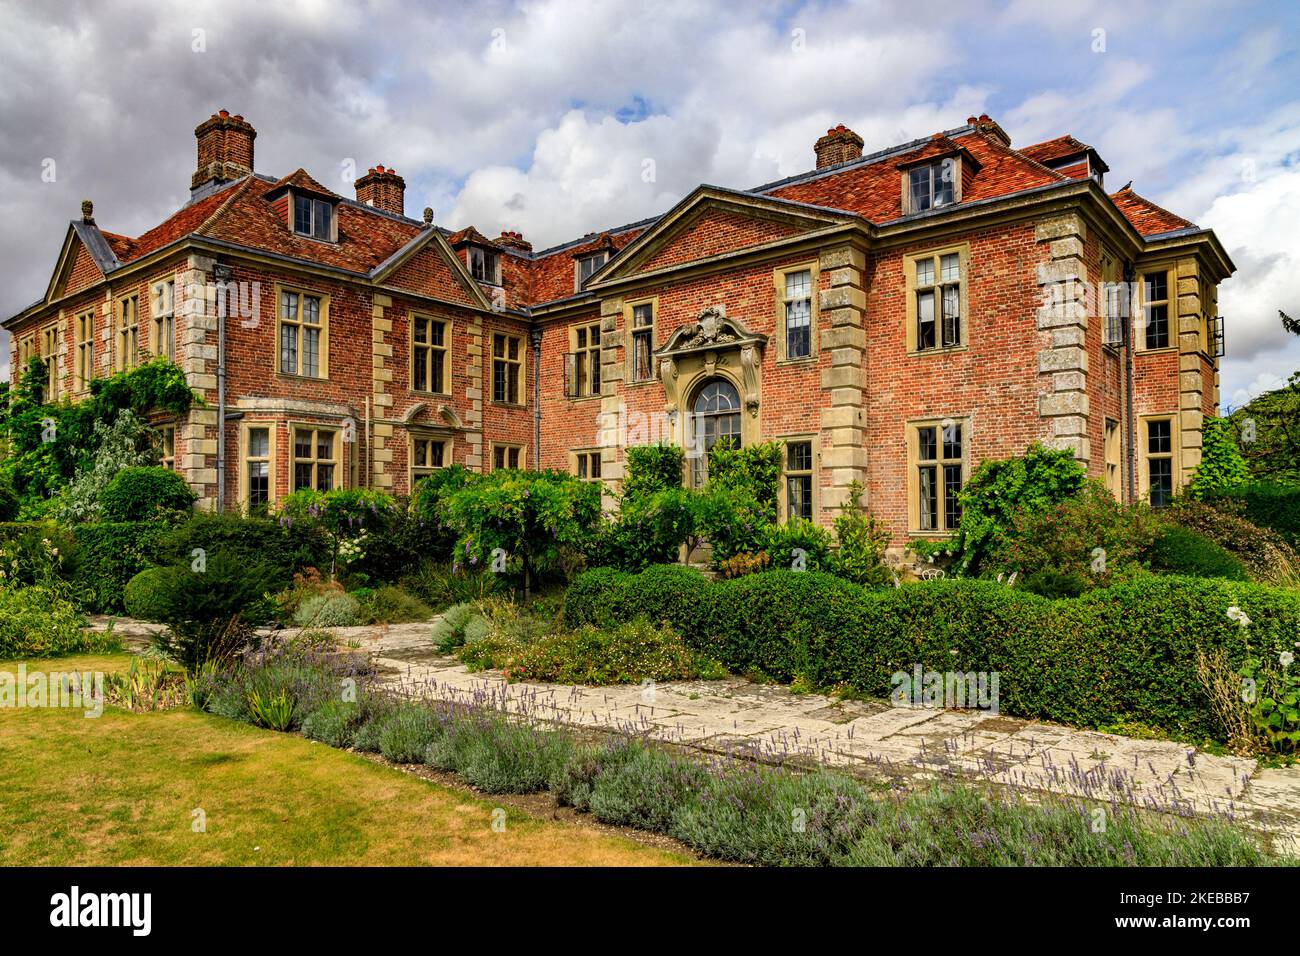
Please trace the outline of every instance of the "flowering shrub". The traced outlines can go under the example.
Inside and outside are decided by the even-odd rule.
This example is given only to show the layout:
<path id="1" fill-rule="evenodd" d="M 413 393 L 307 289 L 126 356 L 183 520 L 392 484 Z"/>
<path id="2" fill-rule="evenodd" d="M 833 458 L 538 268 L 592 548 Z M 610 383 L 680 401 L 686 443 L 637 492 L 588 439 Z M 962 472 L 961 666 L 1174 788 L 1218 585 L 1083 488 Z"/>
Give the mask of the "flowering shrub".
<path id="1" fill-rule="evenodd" d="M 350 488 L 321 492 L 311 489 L 301 489 L 290 494 L 279 502 L 274 511 L 283 526 L 291 526 L 302 521 L 317 525 L 329 535 L 332 543 L 332 575 L 337 576 L 340 567 L 359 560 L 365 555 L 365 537 L 370 533 L 383 534 L 398 506 L 393 498 L 385 493 L 368 489 Z"/>
<path id="2" fill-rule="evenodd" d="M 42 657 L 80 653 L 94 653 L 120 649 L 120 641 L 110 633 L 82 631 L 85 621 L 72 605 L 54 589 L 41 585 L 22 587 L 0 587 L 0 659 Z"/>

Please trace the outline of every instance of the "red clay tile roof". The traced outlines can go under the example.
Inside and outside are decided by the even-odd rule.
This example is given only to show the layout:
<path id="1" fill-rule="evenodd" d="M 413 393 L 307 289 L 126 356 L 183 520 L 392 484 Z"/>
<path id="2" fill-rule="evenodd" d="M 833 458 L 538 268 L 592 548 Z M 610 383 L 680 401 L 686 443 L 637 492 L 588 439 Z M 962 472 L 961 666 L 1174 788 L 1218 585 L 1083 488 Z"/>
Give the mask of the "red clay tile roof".
<path id="1" fill-rule="evenodd" d="M 132 262 L 190 233 L 365 274 L 421 233 L 421 225 L 342 200 L 301 169 L 273 183 L 250 175 L 186 206 L 136 239 L 104 232 L 107 243 L 122 263 Z M 821 173 L 814 172 L 750 192 L 855 213 L 875 222 L 887 222 L 903 216 L 899 166 L 961 150 L 979 170 L 963 183 L 963 201 L 988 199 L 1069 180 L 1070 176 L 1042 165 L 1090 149 L 1070 135 L 1015 150 L 992 133 L 977 129 L 948 135 L 938 134 L 912 149 Z M 655 220 L 647 220 L 532 255 L 507 252 L 501 258 L 508 307 L 530 306 L 574 296 L 574 257 L 608 246 L 617 253 L 644 232 Z M 283 206 L 266 198 L 289 186 L 337 199 L 338 243 L 323 243 L 295 235 L 287 224 Z M 1152 235 L 1194 225 L 1126 189 L 1110 197 L 1142 235 Z M 497 244 L 469 225 L 448 237 L 452 245 L 468 241 L 496 248 Z"/>
<path id="2" fill-rule="evenodd" d="M 1121 212 L 1134 226 L 1141 235 L 1148 236 L 1195 227 L 1195 223 L 1181 217 L 1153 203 L 1137 194 L 1128 186 L 1110 196 Z"/>
<path id="3" fill-rule="evenodd" d="M 1069 135 L 1065 135 L 1048 141 L 1021 148 L 1019 152 L 1040 163 L 1049 164 L 1054 161 L 1085 152 L 1092 148 Z"/>

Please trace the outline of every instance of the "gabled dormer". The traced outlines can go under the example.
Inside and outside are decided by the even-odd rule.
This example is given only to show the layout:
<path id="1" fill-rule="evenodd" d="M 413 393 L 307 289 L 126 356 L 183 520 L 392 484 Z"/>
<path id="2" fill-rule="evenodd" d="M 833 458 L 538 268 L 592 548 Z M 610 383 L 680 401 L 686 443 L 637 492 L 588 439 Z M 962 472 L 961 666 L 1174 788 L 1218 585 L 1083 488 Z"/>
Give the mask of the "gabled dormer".
<path id="1" fill-rule="evenodd" d="M 897 166 L 901 174 L 902 210 L 905 216 L 953 206 L 961 202 L 964 188 L 980 169 L 980 163 L 966 148 L 941 134 L 937 134 L 926 145 L 904 156 Z"/>
<path id="2" fill-rule="evenodd" d="M 274 184 L 264 195 L 293 234 L 300 237 L 331 243 L 338 241 L 338 204 L 341 198 L 320 184 L 301 168 Z"/>
<path id="3" fill-rule="evenodd" d="M 499 287 L 502 283 L 500 267 L 500 254 L 498 246 L 471 225 L 455 233 L 448 238 L 448 242 L 464 262 L 472 277 L 480 283 Z"/>

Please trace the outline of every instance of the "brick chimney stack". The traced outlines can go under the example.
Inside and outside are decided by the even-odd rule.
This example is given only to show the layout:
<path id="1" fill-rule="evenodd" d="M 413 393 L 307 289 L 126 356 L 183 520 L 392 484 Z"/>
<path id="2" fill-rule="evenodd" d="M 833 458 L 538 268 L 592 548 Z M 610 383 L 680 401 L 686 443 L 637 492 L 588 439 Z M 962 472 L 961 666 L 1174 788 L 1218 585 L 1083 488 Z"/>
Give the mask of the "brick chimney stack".
<path id="1" fill-rule="evenodd" d="M 524 239 L 520 232 L 515 231 L 503 230 L 500 236 L 495 243 L 500 246 L 516 249 L 526 253 L 530 253 L 534 250 L 531 243 Z"/>
<path id="2" fill-rule="evenodd" d="M 232 115 L 223 109 L 200 124 L 195 129 L 197 144 L 197 168 L 192 178 L 191 189 L 195 190 L 209 183 L 217 184 L 234 181 L 253 172 L 255 129 L 240 115 Z"/>
<path id="3" fill-rule="evenodd" d="M 840 123 L 817 140 L 814 146 L 816 157 L 816 168 L 820 169 L 861 158 L 863 150 L 864 142 L 860 136 Z"/>
<path id="4" fill-rule="evenodd" d="M 970 126 L 992 135 L 1009 148 L 1011 144 L 1011 138 L 1000 125 L 987 114 L 981 114 L 977 117 L 973 116 L 969 117 L 966 123 Z"/>
<path id="5" fill-rule="evenodd" d="M 405 180 L 393 170 L 380 165 L 369 169 L 367 173 L 355 180 L 356 199 L 365 204 L 388 212 L 404 215 L 404 200 Z"/>

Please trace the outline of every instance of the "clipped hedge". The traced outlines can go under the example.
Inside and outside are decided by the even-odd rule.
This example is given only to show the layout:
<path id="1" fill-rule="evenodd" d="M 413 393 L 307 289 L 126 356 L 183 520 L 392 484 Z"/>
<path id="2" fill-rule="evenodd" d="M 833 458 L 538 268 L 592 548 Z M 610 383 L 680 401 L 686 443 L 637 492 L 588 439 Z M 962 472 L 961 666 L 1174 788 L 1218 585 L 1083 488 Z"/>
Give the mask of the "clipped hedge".
<path id="1" fill-rule="evenodd" d="M 100 509 L 102 518 L 107 521 L 130 521 L 145 520 L 167 511 L 188 511 L 197 497 L 182 476 L 169 468 L 154 466 L 127 467 L 115 474 L 100 494 Z"/>
<path id="2" fill-rule="evenodd" d="M 137 574 L 150 565 L 157 539 L 168 531 L 169 525 L 156 522 L 99 522 L 73 526 L 72 531 L 77 544 L 77 563 L 72 582 L 87 611 L 94 613 L 120 613 L 124 610 L 123 595 L 128 582 Z"/>
<path id="3" fill-rule="evenodd" d="M 998 672 L 1001 713 L 1089 727 L 1138 722 L 1196 739 L 1226 738 L 1196 673 L 1197 653 L 1221 650 L 1234 673 L 1246 662 L 1247 644 L 1275 672 L 1279 654 L 1293 647 L 1300 633 L 1300 593 L 1250 583 L 1168 576 L 1148 576 L 1088 593 L 1077 599 L 1052 600 L 993 582 L 973 579 L 943 580 L 873 591 L 821 573 L 776 570 L 713 583 L 687 568 L 656 568 L 636 576 L 599 568 L 577 577 L 566 598 L 566 623 L 611 626 L 639 614 L 674 625 L 689 645 L 738 672 L 759 671 L 784 682 L 801 676 L 816 686 L 844 685 L 869 696 L 888 697 L 893 673 L 913 670 Z M 1247 630 L 1227 614 L 1229 607 L 1238 607 L 1252 620 Z"/>
<path id="4" fill-rule="evenodd" d="M 148 557 L 154 564 L 192 563 L 195 549 L 202 549 L 210 557 L 219 552 L 226 552 L 246 561 L 266 566 L 272 573 L 266 589 L 277 590 L 291 585 L 294 574 L 308 567 L 329 570 L 331 558 L 331 544 L 327 534 L 316 524 L 309 522 L 280 522 L 269 518 L 243 517 L 238 515 L 199 513 L 173 527 L 165 529 L 152 538 Z"/>
<path id="5" fill-rule="evenodd" d="M 1195 577 L 1211 578 L 1216 577 L 1239 581 L 1251 580 L 1247 567 L 1241 560 L 1207 536 L 1177 524 L 1164 527 L 1156 537 L 1145 555 L 1152 570 Z"/>

